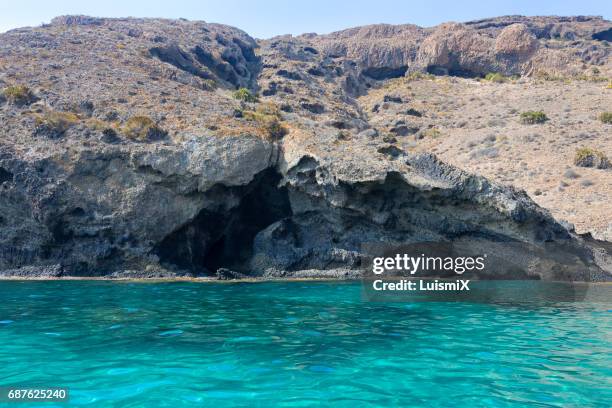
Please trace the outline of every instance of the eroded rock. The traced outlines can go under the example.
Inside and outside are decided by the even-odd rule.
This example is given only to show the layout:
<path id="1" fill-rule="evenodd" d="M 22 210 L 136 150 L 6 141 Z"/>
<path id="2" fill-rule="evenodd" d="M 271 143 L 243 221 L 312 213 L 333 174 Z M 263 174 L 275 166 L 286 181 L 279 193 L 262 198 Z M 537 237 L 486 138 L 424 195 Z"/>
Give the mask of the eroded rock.
<path id="1" fill-rule="evenodd" d="M 0 188 L 0 269 L 27 274 L 48 265 L 59 265 L 52 274 L 125 277 L 210 276 L 225 268 L 243 276 L 358 276 L 365 242 L 459 242 L 471 247 L 511 241 L 526 260 L 513 277 L 574 280 L 610 280 L 606 245 L 575 233 L 529 199 L 525 193 L 461 171 L 428 154 L 412 153 L 393 136 L 376 131 L 390 128 L 398 138 L 417 132 L 423 114 L 402 104 L 411 98 L 392 96 L 376 109 L 362 110 L 354 97 L 378 86 L 383 81 L 416 69 L 478 76 L 486 71 L 521 72 L 542 50 L 533 41 L 547 36 L 525 21 L 451 25 L 426 30 L 415 26 L 368 26 L 322 36 L 281 37 L 257 42 L 233 27 L 197 22 L 151 19 L 92 19 L 80 16 L 59 18 L 50 25 L 1 34 L 0 56 L 6 63 L 8 77 L 49 86 L 36 91 L 41 100 L 28 109 L 5 103 L 0 108 Z M 164 129 L 164 137 L 149 144 L 130 139 L 125 125 L 143 115 Z M 52 135 L 36 129 L 46 109 L 66 119 L 70 127 Z M 410 117 L 371 125 L 371 114 L 386 110 L 399 113 L 401 108 Z M 238 101 L 229 90 L 243 86 L 262 90 L 258 100 Z M 281 139 L 274 140 L 263 132 L 271 122 L 287 130 Z M 594 33 L 576 28 L 594 22 L 574 21 L 566 32 L 578 37 Z M 27 65 L 12 49 L 29 49 Z M 208 79 L 225 89 L 197 85 Z M 571 253 L 570 264 L 558 256 Z M 39 54 L 41 43 L 51 51 Z M 100 49 L 90 49 L 94 38 Z"/>

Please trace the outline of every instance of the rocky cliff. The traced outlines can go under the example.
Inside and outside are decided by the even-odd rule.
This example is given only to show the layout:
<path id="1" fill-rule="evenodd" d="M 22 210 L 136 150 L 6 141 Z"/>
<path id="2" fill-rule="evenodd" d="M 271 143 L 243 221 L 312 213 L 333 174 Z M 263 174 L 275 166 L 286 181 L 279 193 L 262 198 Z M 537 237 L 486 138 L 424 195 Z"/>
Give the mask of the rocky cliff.
<path id="1" fill-rule="evenodd" d="M 425 29 L 414 26 L 367 26 L 331 34 L 255 40 L 242 31 L 228 26 L 183 20 L 108 19 L 64 15 L 41 27 L 17 29 L 0 36 L 0 268 L 10 275 L 141 276 L 185 275 L 210 276 L 223 267 L 253 276 L 289 276 L 313 270 L 355 275 L 365 242 L 461 242 L 474 248 L 493 243 L 512 243 L 525 258 L 519 269 L 506 276 L 572 280 L 611 280 L 609 244 L 576 233 L 534 203 L 524 192 L 447 165 L 431 154 L 405 150 L 396 139 L 414 133 L 409 123 L 388 134 L 373 125 L 372 112 L 366 112 L 356 98 L 382 86 L 390 79 L 423 73 L 477 77 L 492 72 L 508 75 L 578 75 L 596 66 L 602 74 L 610 74 L 609 46 L 610 22 L 594 17 L 558 18 L 508 17 Z M 397 103 L 390 94 L 384 103 Z"/>

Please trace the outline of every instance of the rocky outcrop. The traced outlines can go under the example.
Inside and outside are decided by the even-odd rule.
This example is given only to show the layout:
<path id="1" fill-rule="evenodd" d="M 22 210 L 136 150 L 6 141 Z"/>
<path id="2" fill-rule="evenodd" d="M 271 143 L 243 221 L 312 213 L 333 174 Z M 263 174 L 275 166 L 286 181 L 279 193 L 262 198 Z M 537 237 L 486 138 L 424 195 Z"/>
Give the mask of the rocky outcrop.
<path id="1" fill-rule="evenodd" d="M 514 56 L 520 60 L 524 61 L 532 55 L 536 51 L 538 44 L 536 37 L 532 34 L 524 24 L 513 24 L 503 29 L 495 40 L 495 54 L 502 56 Z"/>
<path id="2" fill-rule="evenodd" d="M 29 264 L 48 264 L 52 259 L 61 260 L 69 274 L 82 275 L 106 274 L 120 268 L 146 266 L 146 258 L 154 255 L 156 245 L 204 211 L 209 211 L 222 217 L 223 212 L 237 204 L 239 199 L 232 190 L 217 187 L 248 184 L 254 175 L 266 169 L 274 156 L 273 146 L 256 138 L 235 140 L 217 138 L 183 145 L 179 148 L 129 149 L 114 146 L 95 151 L 83 150 L 70 157 L 64 155 L 24 160 L 8 150 L 2 150 L 0 167 L 15 175 L 12 180 L 3 182 L 2 201 L 3 212 L 0 269 L 13 268 Z M 179 251 L 172 256 L 184 255 Z"/>
<path id="3" fill-rule="evenodd" d="M 604 30 L 608 29 L 610 25 L 609 21 L 597 16 L 538 16 L 530 17 L 515 15 L 477 20 L 464 23 L 488 35 L 495 36 L 508 27 L 517 24 L 522 24 L 539 39 L 559 39 L 568 40 L 589 39 L 594 35 Z"/>
<path id="4" fill-rule="evenodd" d="M 611 27 L 609 22 L 599 17 L 535 17 L 508 16 L 499 18 L 460 23 L 448 23 L 426 29 L 411 25 L 376 25 L 354 28 L 322 36 L 308 37 L 331 58 L 346 58 L 357 62 L 362 74 L 378 80 L 399 77 L 412 72 L 428 72 L 441 75 L 480 76 L 493 72 L 509 75 L 525 75 L 537 72 L 546 72 L 552 74 L 580 74 L 584 63 L 605 63 L 606 57 L 601 57 L 601 53 L 609 55 L 608 46 L 602 43 Z M 567 42 L 560 45 L 559 40 Z"/>
<path id="5" fill-rule="evenodd" d="M 482 76 L 487 73 L 497 72 L 509 75 L 525 74 L 523 65 L 533 56 L 539 45 L 537 40 L 524 24 L 516 24 L 505 27 L 496 38 L 489 37 L 468 26 L 459 24 L 441 25 L 429 36 L 423 42 L 420 47 L 414 64 L 415 68 L 436 74 L 466 76 Z"/>
<path id="6" fill-rule="evenodd" d="M 80 16 L 59 18 L 46 27 L 15 30 L 0 36 L 0 62 L 5 69 L 0 77 L 2 92 L 15 84 L 27 85 L 36 98 L 26 105 L 0 103 L 0 269 L 22 275 L 34 270 L 50 271 L 49 276 L 93 276 L 134 277 L 201 276 L 237 277 L 358 276 L 366 242 L 460 242 L 472 248 L 493 243 L 511 242 L 525 260 L 510 276 L 548 279 L 609 280 L 611 276 L 605 245 L 577 235 L 532 202 L 525 194 L 448 166 L 432 155 L 408 153 L 395 145 L 395 137 L 381 137 L 353 97 L 380 81 L 403 74 L 418 66 L 479 73 L 496 67 L 514 72 L 538 50 L 528 25 L 507 25 L 494 39 L 467 25 L 447 25 L 431 31 L 412 26 L 371 26 L 325 36 L 282 37 L 258 42 L 239 30 L 227 26 L 179 20 L 101 19 Z M 234 88 L 243 86 L 261 90 L 259 98 L 234 96 Z M 396 123 L 394 135 L 402 138 L 419 131 L 405 123 Z M 37 132 L 42 123 L 54 130 L 53 137 Z M 383 103 L 401 104 L 405 101 L 391 95 Z M 152 128 L 164 138 L 145 137 Z M 570 261 L 558 256 L 559 252 L 572 254 Z"/>
<path id="7" fill-rule="evenodd" d="M 426 36 L 426 30 L 414 25 L 393 25 L 381 24 L 352 28 L 324 36 L 316 37 L 311 40 L 321 48 L 323 53 L 331 58 L 345 58 L 357 62 L 365 75 L 375 79 L 386 79 L 404 76 L 408 66 L 412 64 L 420 43 Z"/>
<path id="8" fill-rule="evenodd" d="M 221 267 L 245 276 L 286 276 L 305 270 L 359 270 L 365 243 L 455 242 L 475 249 L 496 243 L 502 252 L 516 252 L 517 243 L 524 260 L 519 276 L 544 279 L 609 280 L 609 267 L 588 239 L 579 237 L 550 217 L 523 193 L 494 184 L 441 163 L 433 156 L 404 154 L 367 172 L 350 162 L 338 166 L 332 159 L 292 154 L 278 156 L 275 145 L 254 140 L 214 140 L 178 149 L 158 149 L 148 152 L 112 150 L 82 153 L 74 158 L 69 168 L 59 168 L 50 161 L 27 163 L 4 151 L 0 164 L 5 171 L 18 173 L 18 178 L 3 182 L 2 269 L 20 270 L 25 265 L 61 265 L 62 274 L 82 276 L 119 275 L 121 270 L 141 270 L 146 275 L 159 270 L 192 276 L 214 275 Z M 576 257 L 569 263 L 559 256 L 560 251 L 573 253 Z"/>
<path id="9" fill-rule="evenodd" d="M 589 239 L 578 237 L 539 208 L 522 192 L 496 185 L 481 177 L 470 175 L 439 161 L 432 155 L 413 155 L 403 153 L 400 163 L 409 167 L 405 172 L 388 171 L 356 181 L 354 172 L 348 180 L 313 157 L 305 156 L 287 170 L 284 180 L 291 201 L 292 215 L 272 224 L 256 236 L 250 270 L 266 275 L 278 270 L 289 271 L 315 268 L 321 270 L 342 268 L 359 269 L 362 256 L 369 255 L 367 243 L 382 244 L 432 242 L 450 242 L 471 251 L 488 249 L 490 256 L 502 259 L 493 274 L 480 277 L 503 276 L 504 262 L 508 262 L 518 254 L 521 260 L 519 269 L 507 275 L 546 279 L 609 280 L 610 257 L 604 261 L 598 258 L 599 253 L 611 250 L 606 244 L 591 246 Z M 566 257 L 567 253 L 573 254 L 572 260 Z"/>

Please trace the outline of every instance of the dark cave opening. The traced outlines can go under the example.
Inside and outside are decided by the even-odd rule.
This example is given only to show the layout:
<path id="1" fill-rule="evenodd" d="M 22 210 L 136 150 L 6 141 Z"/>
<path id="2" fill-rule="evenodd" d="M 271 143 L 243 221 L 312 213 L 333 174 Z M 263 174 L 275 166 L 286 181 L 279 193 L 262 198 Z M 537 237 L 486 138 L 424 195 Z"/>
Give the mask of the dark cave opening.
<path id="1" fill-rule="evenodd" d="M 0 184 L 4 182 L 10 182 L 13 180 L 14 174 L 9 171 L 1 167 L 0 168 Z"/>
<path id="2" fill-rule="evenodd" d="M 384 80 L 388 79 L 397 78 L 404 76 L 409 67 L 406 66 L 401 66 L 396 68 L 388 67 L 371 67 L 364 70 L 362 72 L 363 75 L 372 79 L 379 80 Z"/>
<path id="3" fill-rule="evenodd" d="M 252 255 L 254 238 L 259 232 L 275 222 L 292 215 L 287 188 L 278 186 L 282 175 L 270 168 L 258 173 L 248 185 L 235 187 L 215 186 L 210 192 L 219 203 L 215 210 L 204 209 L 193 219 L 163 239 L 154 249 L 154 253 L 158 255 L 161 263 L 199 275 L 206 274 L 213 274 L 221 267 L 248 273 L 248 262 Z M 239 204 L 227 208 L 222 201 L 228 202 L 237 198 Z"/>
<path id="4" fill-rule="evenodd" d="M 612 41 L 612 28 L 608 28 L 610 29 L 605 30 L 592 34 L 592 38 L 595 40 L 604 41 L 608 41 L 608 42 Z"/>

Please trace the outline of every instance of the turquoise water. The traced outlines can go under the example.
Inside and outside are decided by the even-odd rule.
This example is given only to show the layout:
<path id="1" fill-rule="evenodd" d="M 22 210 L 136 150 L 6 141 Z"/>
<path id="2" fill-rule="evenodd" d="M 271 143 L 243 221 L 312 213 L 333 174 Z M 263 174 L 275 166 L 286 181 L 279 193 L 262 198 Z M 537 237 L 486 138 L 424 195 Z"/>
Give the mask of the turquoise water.
<path id="1" fill-rule="evenodd" d="M 598 286 L 598 294 L 577 302 L 560 301 L 553 296 L 568 289 L 534 282 L 484 282 L 473 299 L 401 303 L 363 302 L 359 283 L 302 282 L 213 284 L 209 283 L 147 283 L 88 281 L 0 282 L 0 385 L 69 387 L 70 403 L 5 403 L 8 407 L 35 406 L 141 407 L 226 406 L 331 406 L 350 407 L 385 406 L 476 407 L 612 407 L 612 303 L 612 286 Z M 543 297 L 505 298 L 499 293 L 520 293 L 538 284 Z"/>

